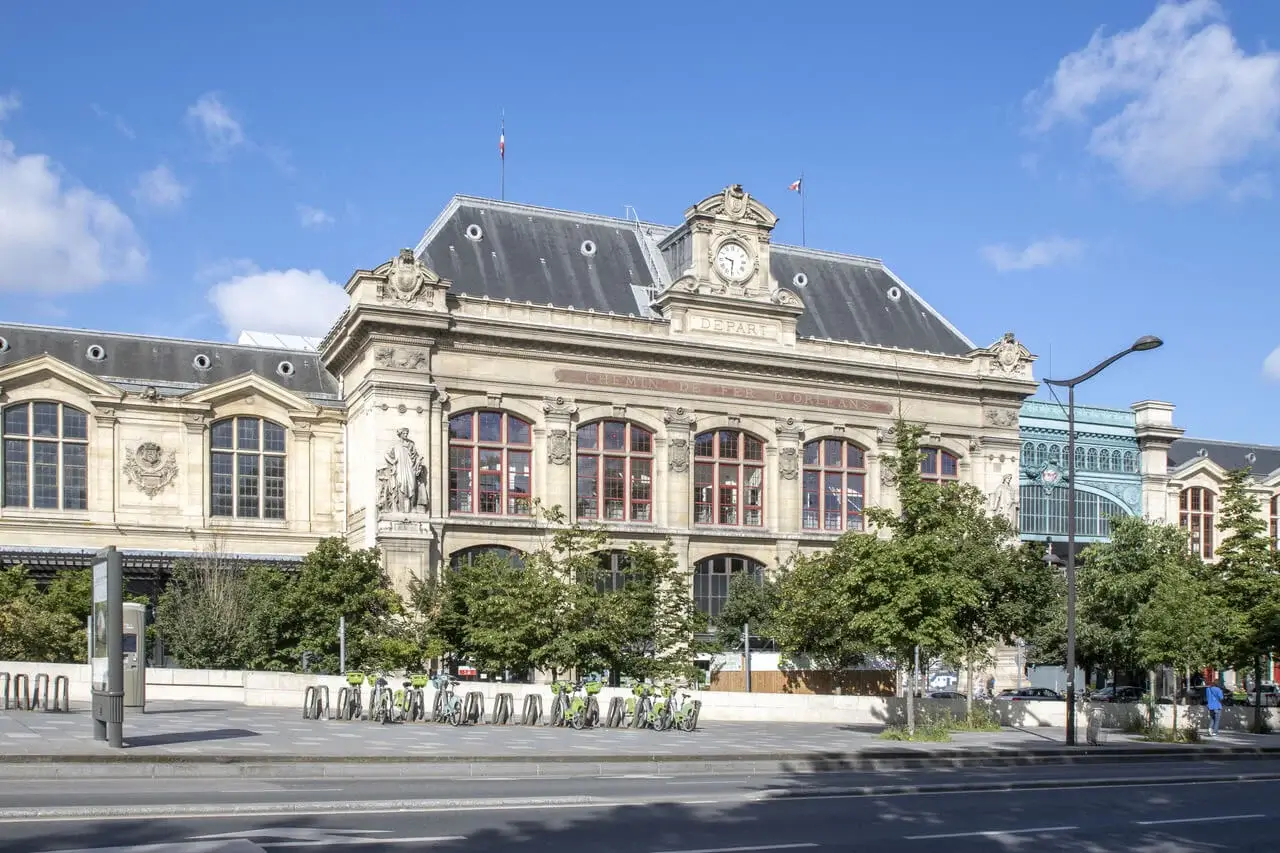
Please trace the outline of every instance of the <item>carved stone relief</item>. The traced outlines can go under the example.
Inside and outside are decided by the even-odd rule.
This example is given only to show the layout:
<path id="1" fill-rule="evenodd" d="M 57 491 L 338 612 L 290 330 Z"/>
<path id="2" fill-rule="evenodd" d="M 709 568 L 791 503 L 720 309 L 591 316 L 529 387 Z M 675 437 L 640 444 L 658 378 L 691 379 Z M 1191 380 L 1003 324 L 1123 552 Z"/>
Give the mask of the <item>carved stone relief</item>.
<path id="1" fill-rule="evenodd" d="M 999 341 L 989 347 L 987 351 L 992 357 L 989 369 L 991 373 L 1012 376 L 1022 373 L 1024 366 L 1030 359 L 1030 352 L 1016 338 L 1013 332 L 1006 332 Z"/>
<path id="2" fill-rule="evenodd" d="M 574 402 L 563 397 L 558 396 L 553 398 L 545 398 L 542 407 L 545 413 L 552 415 L 557 415 L 567 417 L 577 412 L 577 407 Z"/>
<path id="3" fill-rule="evenodd" d="M 170 451 L 166 454 L 159 444 L 152 442 L 143 442 L 131 451 L 127 452 L 123 468 L 123 472 L 128 480 L 151 499 L 174 481 L 178 473 L 175 451 Z"/>
<path id="4" fill-rule="evenodd" d="M 880 462 L 880 476 L 881 484 L 885 486 L 892 486 L 896 485 L 896 475 L 895 471 L 896 457 L 886 455 L 881 457 Z"/>
<path id="5" fill-rule="evenodd" d="M 405 248 L 401 250 L 396 258 L 391 261 L 386 271 L 386 283 L 379 287 L 379 297 L 385 300 L 392 300 L 405 304 L 411 304 L 422 300 L 428 308 L 434 306 L 435 291 L 427 286 L 439 283 L 439 277 L 414 257 L 413 250 Z"/>
<path id="6" fill-rule="evenodd" d="M 691 412 L 689 412 L 682 407 L 672 409 L 665 409 L 663 419 L 665 424 L 675 427 L 682 427 L 688 429 L 693 427 L 695 420 Z"/>
<path id="7" fill-rule="evenodd" d="M 428 508 L 426 485 L 426 466 L 414 443 L 409 437 L 409 429 L 401 428 L 397 433 L 397 442 L 386 454 L 383 467 L 377 471 L 378 485 L 377 509 L 381 512 L 409 513 L 414 512 L 426 512 Z"/>
<path id="8" fill-rule="evenodd" d="M 384 346 L 377 349 L 374 356 L 376 364 L 395 369 L 415 371 L 427 371 L 429 364 L 428 354 L 421 350 L 407 349 L 400 350 L 389 346 Z"/>
<path id="9" fill-rule="evenodd" d="M 682 438 L 675 438 L 670 441 L 669 458 L 669 470 L 676 472 L 686 472 L 689 468 L 689 443 L 688 439 Z"/>
<path id="10" fill-rule="evenodd" d="M 779 470 L 780 476 L 784 479 L 793 480 L 797 478 L 799 473 L 799 452 L 797 447 L 783 447 L 778 450 L 779 460 Z"/>
<path id="11" fill-rule="evenodd" d="M 1000 428 L 1009 428 L 1017 426 L 1019 419 L 1019 414 L 1017 410 L 1011 409 L 987 409 L 985 413 L 986 422 L 992 426 Z"/>
<path id="12" fill-rule="evenodd" d="M 557 465 L 563 465 L 568 463 L 572 455 L 568 430 L 564 429 L 551 429 L 548 434 L 548 457 L 551 463 Z"/>
<path id="13" fill-rule="evenodd" d="M 1013 483 L 1013 474 L 1004 474 L 1000 484 L 989 497 L 989 504 L 992 515 L 1004 516 L 1016 527 L 1018 523 L 1018 512 L 1019 496 L 1017 487 Z"/>

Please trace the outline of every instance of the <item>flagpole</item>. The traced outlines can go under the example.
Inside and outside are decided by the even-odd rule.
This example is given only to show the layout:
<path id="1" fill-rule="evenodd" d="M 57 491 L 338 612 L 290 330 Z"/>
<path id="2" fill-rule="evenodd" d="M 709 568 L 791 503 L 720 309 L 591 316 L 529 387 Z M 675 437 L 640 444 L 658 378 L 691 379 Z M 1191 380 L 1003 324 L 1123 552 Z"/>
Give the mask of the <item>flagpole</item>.
<path id="1" fill-rule="evenodd" d="M 505 200 L 505 110 L 503 110 L 501 119 L 500 130 L 500 200 Z"/>
<path id="2" fill-rule="evenodd" d="M 804 173 L 802 171 L 800 179 L 799 195 L 801 200 L 802 226 L 802 247 L 807 246 L 806 237 L 805 195 Z"/>

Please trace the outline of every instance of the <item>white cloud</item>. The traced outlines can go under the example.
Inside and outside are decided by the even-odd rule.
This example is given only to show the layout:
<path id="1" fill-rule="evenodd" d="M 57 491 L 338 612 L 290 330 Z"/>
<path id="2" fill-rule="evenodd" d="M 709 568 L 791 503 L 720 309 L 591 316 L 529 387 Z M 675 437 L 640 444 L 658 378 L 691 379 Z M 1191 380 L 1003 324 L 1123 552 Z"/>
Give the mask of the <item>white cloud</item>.
<path id="1" fill-rule="evenodd" d="M 325 334 L 348 304 L 348 297 L 342 286 L 330 280 L 319 270 L 288 269 L 284 270 L 252 271 L 215 284 L 207 295 L 217 309 L 223 324 L 233 337 L 245 329 L 288 334 L 319 336 Z"/>
<path id="2" fill-rule="evenodd" d="M 140 176 L 133 192 L 134 197 L 143 205 L 163 209 L 172 209 L 180 206 L 189 193 L 189 188 L 181 183 L 167 165 L 162 164 L 153 169 L 144 173 Z"/>
<path id="3" fill-rule="evenodd" d="M 110 281 L 137 279 L 146 272 L 147 253 L 129 217 L 110 199 L 64 179 L 64 171 L 48 157 L 40 154 L 18 155 L 14 144 L 0 135 L 0 291 L 52 294 L 86 290 Z M 0 96 L 0 121 L 15 112 L 21 104 L 15 94 Z"/>
<path id="4" fill-rule="evenodd" d="M 981 255 L 999 272 L 1024 271 L 1042 267 L 1047 267 L 1073 259 L 1080 254 L 1084 247 L 1083 241 L 1058 237 L 1033 241 L 1024 248 L 1020 249 L 1004 244 L 985 245 L 981 250 Z"/>
<path id="5" fill-rule="evenodd" d="M 241 124 L 224 104 L 216 93 L 206 93 L 188 108 L 186 115 L 188 121 L 202 136 L 209 147 L 211 155 L 216 159 L 224 159 L 233 149 L 246 143 L 247 139 Z"/>
<path id="6" fill-rule="evenodd" d="M 1140 27 L 1108 36 L 1096 31 L 1087 46 L 1063 58 L 1043 87 L 1027 97 L 1037 116 L 1037 130 L 1044 132 L 1064 121 L 1086 122 L 1091 126 L 1088 148 L 1092 154 L 1113 164 L 1130 184 L 1141 191 L 1194 195 L 1223 186 L 1223 172 L 1280 143 L 1280 52 L 1265 50 L 1250 54 L 1239 48 L 1216 0 L 1162 3 Z"/>
<path id="7" fill-rule="evenodd" d="M 1268 355 L 1263 364 L 1263 372 L 1266 377 L 1273 380 L 1280 381 L 1280 347 L 1277 347 Z"/>
<path id="8" fill-rule="evenodd" d="M 322 209 L 300 204 L 297 209 L 301 226 L 305 228 L 320 229 L 333 225 L 335 221 L 334 217 Z"/>

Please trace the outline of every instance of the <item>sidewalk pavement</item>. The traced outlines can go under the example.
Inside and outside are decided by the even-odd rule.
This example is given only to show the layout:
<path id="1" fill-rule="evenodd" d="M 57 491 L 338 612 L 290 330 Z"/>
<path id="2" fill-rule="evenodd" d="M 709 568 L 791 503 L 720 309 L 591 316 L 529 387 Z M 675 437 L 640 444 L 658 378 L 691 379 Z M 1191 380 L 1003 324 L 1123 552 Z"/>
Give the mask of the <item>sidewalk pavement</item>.
<path id="1" fill-rule="evenodd" d="M 425 774 L 431 766 L 458 775 L 490 775 L 515 772 L 546 775 L 551 765 L 592 764 L 616 767 L 661 763 L 665 771 L 704 772 L 721 769 L 787 765 L 787 769 L 878 769 L 894 762 L 901 765 L 951 765 L 1177 758 L 1199 755 L 1280 756 L 1280 739 L 1234 732 L 1195 746 L 1146 743 L 1129 734 L 1107 731 L 1103 746 L 1064 748 L 1061 729 L 1005 729 L 997 733 L 955 733 L 950 744 L 902 743 L 879 740 L 879 728 L 810 723 L 708 722 L 692 733 L 623 729 L 572 730 L 568 728 L 479 725 L 391 724 L 301 719 L 299 712 L 246 706 L 154 702 L 142 713 L 126 711 L 124 730 L 126 749 L 114 750 L 93 738 L 93 723 L 86 708 L 66 713 L 0 711 L 0 776 L 29 775 L 35 765 L 63 765 L 68 775 L 73 767 L 139 765 L 137 772 L 167 764 L 175 776 L 179 767 L 197 765 L 276 765 L 269 775 L 285 775 L 284 764 L 307 765 L 315 776 L 320 765 L 348 765 L 348 776 L 358 767 L 408 765 Z"/>

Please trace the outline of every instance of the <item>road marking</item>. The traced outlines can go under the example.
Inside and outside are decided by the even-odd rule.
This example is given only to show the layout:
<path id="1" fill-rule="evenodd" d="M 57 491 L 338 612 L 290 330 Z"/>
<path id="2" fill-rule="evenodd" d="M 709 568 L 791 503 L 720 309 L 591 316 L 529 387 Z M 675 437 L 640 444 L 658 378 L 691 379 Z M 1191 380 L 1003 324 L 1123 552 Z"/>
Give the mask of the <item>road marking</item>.
<path id="1" fill-rule="evenodd" d="M 1023 834 L 1058 832 L 1077 830 L 1079 826 L 1056 826 L 1035 828 L 1000 830 L 993 830 L 970 832 L 934 834 L 925 835 L 905 836 L 905 840 L 935 840 L 970 837 L 998 837 Z"/>
<path id="2" fill-rule="evenodd" d="M 691 780 L 679 780 L 667 782 L 670 785 L 682 786 L 693 785 L 711 785 L 724 784 L 728 785 L 741 784 L 745 784 L 751 780 L 745 779 L 713 779 Z"/>
<path id="3" fill-rule="evenodd" d="M 660 853 L 748 853 L 748 851 L 765 851 L 810 848 L 820 846 L 815 843 L 791 843 L 785 844 L 712 848 L 695 849 L 674 851 L 663 851 Z"/>
<path id="4" fill-rule="evenodd" d="M 292 847 L 307 847 L 326 846 L 338 843 L 344 846 L 349 845 L 384 845 L 414 843 L 426 844 L 435 843 L 465 841 L 465 836 L 425 836 L 421 837 L 363 838 L 343 838 L 339 840 L 329 839 L 289 841 L 277 842 L 262 842 L 258 845 L 265 849 Z"/>
<path id="5" fill-rule="evenodd" d="M 1242 815 L 1229 815 L 1186 818 L 1145 821 L 1135 821 L 1136 825 L 1150 826 L 1172 824 L 1180 824 L 1204 822 L 1255 819 L 1260 819 L 1267 816 L 1263 814 L 1244 814 Z"/>
<path id="6" fill-rule="evenodd" d="M 60 850 L 55 853 L 263 853 L 263 848 L 243 839 L 215 841 L 162 843 L 130 846 L 87 848 L 72 850 Z"/>

